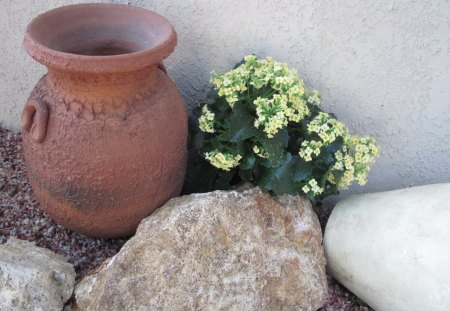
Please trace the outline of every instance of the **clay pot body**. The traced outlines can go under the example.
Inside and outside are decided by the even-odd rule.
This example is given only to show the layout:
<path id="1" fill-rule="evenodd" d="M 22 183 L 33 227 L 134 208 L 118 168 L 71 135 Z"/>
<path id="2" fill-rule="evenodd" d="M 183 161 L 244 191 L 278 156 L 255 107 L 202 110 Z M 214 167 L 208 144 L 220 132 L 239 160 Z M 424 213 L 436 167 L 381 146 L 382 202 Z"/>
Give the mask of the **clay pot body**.
<path id="1" fill-rule="evenodd" d="M 184 103 L 176 87 L 164 71 L 161 60 L 170 54 L 176 45 L 176 34 L 168 21 L 153 12 L 128 6 L 104 4 L 84 4 L 59 8 L 40 15 L 30 23 L 25 36 L 24 44 L 29 54 L 48 68 L 48 73 L 38 82 L 25 107 L 22 117 L 22 128 L 24 151 L 30 183 L 41 205 L 55 221 L 72 230 L 93 237 L 118 237 L 132 234 L 141 220 L 172 197 L 178 195 L 182 186 L 186 167 L 187 117 Z"/>

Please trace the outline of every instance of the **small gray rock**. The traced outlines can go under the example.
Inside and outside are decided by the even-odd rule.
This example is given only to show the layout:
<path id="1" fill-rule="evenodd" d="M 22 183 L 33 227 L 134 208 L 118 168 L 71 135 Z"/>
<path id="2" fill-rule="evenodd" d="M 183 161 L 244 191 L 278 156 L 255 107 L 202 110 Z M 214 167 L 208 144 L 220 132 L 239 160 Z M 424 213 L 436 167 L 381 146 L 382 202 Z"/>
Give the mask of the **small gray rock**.
<path id="1" fill-rule="evenodd" d="M 296 196 L 285 196 L 274 198 L 257 188 L 240 191 L 219 191 L 176 198 L 171 200 L 153 214 L 142 221 L 135 236 L 126 243 L 121 251 L 95 273 L 84 278 L 77 286 L 75 292 L 75 309 L 82 310 L 276 310 L 316 310 L 324 305 L 327 289 L 321 229 L 318 220 L 307 199 Z"/>
<path id="2" fill-rule="evenodd" d="M 66 261 L 65 258 L 46 249 L 35 246 L 33 243 L 16 239 L 11 237 L 6 244 L 0 245 L 0 310 L 4 311 L 31 310 L 35 311 L 62 310 L 65 303 L 72 295 L 75 279 L 75 272 L 73 266 Z"/>

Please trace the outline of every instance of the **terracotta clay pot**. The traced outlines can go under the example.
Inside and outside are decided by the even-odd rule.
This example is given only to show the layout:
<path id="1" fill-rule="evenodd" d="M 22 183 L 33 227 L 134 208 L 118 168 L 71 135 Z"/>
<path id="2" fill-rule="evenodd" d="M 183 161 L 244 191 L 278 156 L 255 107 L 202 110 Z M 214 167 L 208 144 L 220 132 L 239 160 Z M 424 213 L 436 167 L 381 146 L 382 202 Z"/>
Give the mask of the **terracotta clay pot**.
<path id="1" fill-rule="evenodd" d="M 93 237 L 118 237 L 132 234 L 141 220 L 172 197 L 177 196 L 181 189 L 186 169 L 187 117 L 185 106 L 177 88 L 167 75 L 161 61 L 172 52 L 176 44 L 176 34 L 170 23 L 160 15 L 143 9 L 121 5 L 101 4 L 84 4 L 58 8 L 40 15 L 29 24 L 24 41 L 25 48 L 33 58 L 47 67 L 49 71 L 38 83 L 25 106 L 22 117 L 22 129 L 24 149 L 30 183 L 41 205 L 55 221 L 72 230 Z"/>

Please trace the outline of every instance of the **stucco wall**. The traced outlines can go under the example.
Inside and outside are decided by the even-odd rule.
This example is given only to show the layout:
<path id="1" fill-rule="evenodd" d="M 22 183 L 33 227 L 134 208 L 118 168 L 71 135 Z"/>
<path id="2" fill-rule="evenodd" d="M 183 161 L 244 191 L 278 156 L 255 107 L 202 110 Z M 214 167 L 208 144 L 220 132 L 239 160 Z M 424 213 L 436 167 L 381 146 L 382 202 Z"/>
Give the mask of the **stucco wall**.
<path id="1" fill-rule="evenodd" d="M 376 191 L 429 183 L 450 182 L 450 2 L 442 0 L 393 0 L 371 1 L 350 0 L 328 1 L 272 1 L 254 0 L 250 1 L 162 0 L 153 1 L 139 0 L 123 1 L 105 1 L 126 3 L 152 9 L 167 17 L 174 25 L 178 33 L 179 43 L 175 52 L 166 62 L 170 74 L 181 90 L 187 103 L 192 106 L 204 96 L 210 71 L 226 71 L 245 55 L 253 53 L 261 57 L 269 55 L 298 69 L 308 85 L 321 91 L 325 109 L 336 113 L 339 118 L 347 123 L 354 133 L 374 135 L 381 147 L 383 153 L 372 171 L 366 188 L 356 188 L 351 191 Z M 44 69 L 27 56 L 21 47 L 22 35 L 29 20 L 38 13 L 65 4 L 85 1 L 54 0 L 48 1 L 21 1 L 3 0 L 0 5 L 0 69 L 0 122 L 3 127 L 18 130 L 20 113 L 28 95 Z"/>

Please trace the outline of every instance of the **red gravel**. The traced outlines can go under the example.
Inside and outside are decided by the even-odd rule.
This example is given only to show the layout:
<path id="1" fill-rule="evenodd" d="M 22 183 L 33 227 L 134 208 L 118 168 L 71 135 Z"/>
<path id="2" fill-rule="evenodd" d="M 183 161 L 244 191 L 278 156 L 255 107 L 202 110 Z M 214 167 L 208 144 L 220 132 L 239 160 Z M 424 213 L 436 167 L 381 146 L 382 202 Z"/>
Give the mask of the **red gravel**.
<path id="1" fill-rule="evenodd" d="M 74 265 L 78 280 L 84 276 L 87 272 L 97 267 L 107 258 L 117 253 L 127 239 L 92 239 L 70 231 L 59 225 L 49 218 L 45 211 L 41 208 L 34 195 L 28 182 L 22 151 L 22 142 L 20 134 L 5 130 L 0 128 L 0 244 L 5 243 L 10 235 L 23 240 L 34 241 L 38 246 L 45 247 L 63 256 Z M 372 310 L 333 279 L 328 277 L 329 294 L 325 306 L 320 310 L 325 311 L 354 311 L 358 310 L 365 311 Z M 322 226 L 328 217 L 332 208 L 317 209 Z"/>

